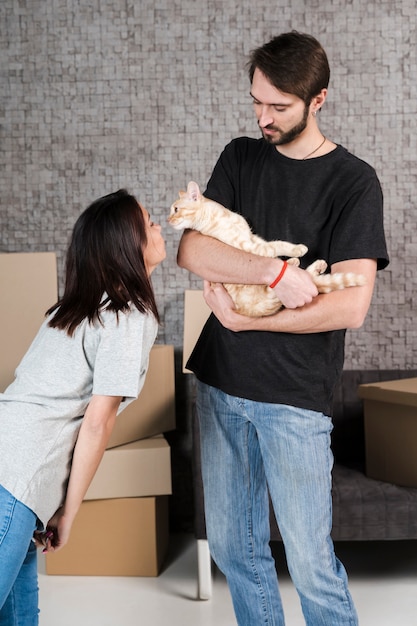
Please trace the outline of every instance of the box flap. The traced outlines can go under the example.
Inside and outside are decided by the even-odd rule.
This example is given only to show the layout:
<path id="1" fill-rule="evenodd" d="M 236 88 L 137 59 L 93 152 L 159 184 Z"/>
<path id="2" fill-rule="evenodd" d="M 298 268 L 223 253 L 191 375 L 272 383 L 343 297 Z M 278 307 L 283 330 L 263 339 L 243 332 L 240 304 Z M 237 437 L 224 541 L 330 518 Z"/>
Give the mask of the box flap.
<path id="1" fill-rule="evenodd" d="M 417 378 L 410 378 L 360 385 L 358 388 L 358 394 L 362 399 L 375 400 L 383 402 L 408 405 L 413 406 L 417 406 Z"/>

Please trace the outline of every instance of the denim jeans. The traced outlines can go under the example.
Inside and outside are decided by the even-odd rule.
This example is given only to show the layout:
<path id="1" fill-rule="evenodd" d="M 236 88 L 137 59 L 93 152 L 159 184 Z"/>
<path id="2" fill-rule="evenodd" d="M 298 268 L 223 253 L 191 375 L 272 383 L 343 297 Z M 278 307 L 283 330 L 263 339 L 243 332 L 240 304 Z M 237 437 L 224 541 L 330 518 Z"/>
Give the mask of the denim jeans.
<path id="1" fill-rule="evenodd" d="M 285 622 L 275 565 L 269 545 L 270 534 L 268 488 L 285 548 L 289 572 L 298 593 L 307 626 L 354 626 L 358 624 L 356 613 L 347 585 L 347 577 L 344 567 L 336 557 L 330 535 L 332 519 L 331 484 L 332 454 L 330 448 L 331 419 L 323 414 L 288 406 L 256 402 L 231 396 L 204 384 L 198 383 L 197 406 L 200 423 L 202 464 L 208 542 L 213 559 L 226 576 L 239 626 L 284 626 Z"/>
<path id="2" fill-rule="evenodd" d="M 37 554 L 35 545 L 31 540 L 37 524 L 37 517 L 33 512 L 15 498 L 0 485 L 0 626 L 38 626 L 38 604 Z"/>

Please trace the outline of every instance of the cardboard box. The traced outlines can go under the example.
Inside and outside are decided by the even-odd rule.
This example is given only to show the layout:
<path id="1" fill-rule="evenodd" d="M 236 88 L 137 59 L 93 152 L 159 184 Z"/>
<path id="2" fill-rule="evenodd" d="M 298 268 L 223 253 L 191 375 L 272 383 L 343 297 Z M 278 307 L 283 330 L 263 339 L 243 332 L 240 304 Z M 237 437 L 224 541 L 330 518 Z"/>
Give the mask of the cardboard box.
<path id="1" fill-rule="evenodd" d="M 203 327 L 211 311 L 204 299 L 202 290 L 185 290 L 184 301 L 184 325 L 183 348 L 183 373 L 190 373 L 190 371 L 185 367 L 189 357 L 195 345 Z"/>
<path id="2" fill-rule="evenodd" d="M 160 572 L 167 551 L 169 535 L 168 512 L 168 496 L 157 497 L 99 500 L 83 502 L 74 523 L 68 544 L 56 553 L 47 553 L 45 560 L 46 573 L 50 575 L 103 576 L 157 576 Z"/>
<path id="3" fill-rule="evenodd" d="M 166 495 L 172 493 L 170 449 L 168 442 L 162 435 L 106 450 L 99 467 L 87 492 L 85 500 Z"/>
<path id="4" fill-rule="evenodd" d="M 134 401 L 118 415 L 114 428 L 107 447 L 110 448 L 170 431 L 175 428 L 175 378 L 174 349 L 172 345 L 155 344 L 151 349 L 149 367 L 144 385 L 138 399 Z"/>
<path id="5" fill-rule="evenodd" d="M 57 282 L 56 254 L 49 252 L 37 253 L 4 253 L 0 254 L 0 367 L 0 392 L 4 390 L 14 379 L 14 373 L 17 366 L 29 347 L 44 319 L 46 310 L 56 302 L 58 297 Z"/>
<path id="6" fill-rule="evenodd" d="M 366 446 L 366 473 L 368 477 L 403 486 L 417 487 L 417 377 L 392 381 L 361 385 L 359 387 L 358 394 L 364 401 L 365 440 Z"/>

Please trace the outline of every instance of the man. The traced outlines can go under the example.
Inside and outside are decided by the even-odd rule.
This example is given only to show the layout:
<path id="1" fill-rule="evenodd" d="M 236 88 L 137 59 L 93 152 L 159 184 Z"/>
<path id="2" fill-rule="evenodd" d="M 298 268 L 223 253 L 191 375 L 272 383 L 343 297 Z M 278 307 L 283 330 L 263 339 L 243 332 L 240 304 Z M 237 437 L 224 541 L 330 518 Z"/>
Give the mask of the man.
<path id="1" fill-rule="evenodd" d="M 284 544 L 290 574 L 298 592 L 307 626 L 353 626 L 358 623 L 344 567 L 336 557 L 330 535 L 332 519 L 331 500 L 332 455 L 330 449 L 332 394 L 343 367 L 345 329 L 361 327 L 370 304 L 377 270 L 388 264 L 382 219 L 382 193 L 374 169 L 322 135 L 316 117 L 326 100 L 330 72 L 325 51 L 313 37 L 293 31 L 280 35 L 252 53 L 249 68 L 252 101 L 263 139 L 240 138 L 231 142 L 221 154 L 204 194 L 245 216 L 256 233 L 266 239 L 282 239 L 309 246 L 300 268 L 240 251 L 194 231 L 183 233 L 177 263 L 204 278 L 204 297 L 213 311 L 187 364 L 198 378 L 197 406 L 200 421 L 207 532 L 211 554 L 227 578 L 239 626 L 284 625 L 284 618 L 275 567 L 269 546 L 268 489 Z M 286 307 L 274 315 L 257 319 L 238 315 L 221 283 L 269 284 Z M 332 272 L 352 271 L 366 276 L 366 285 L 320 295 L 304 267 L 318 258 L 326 259 Z"/>

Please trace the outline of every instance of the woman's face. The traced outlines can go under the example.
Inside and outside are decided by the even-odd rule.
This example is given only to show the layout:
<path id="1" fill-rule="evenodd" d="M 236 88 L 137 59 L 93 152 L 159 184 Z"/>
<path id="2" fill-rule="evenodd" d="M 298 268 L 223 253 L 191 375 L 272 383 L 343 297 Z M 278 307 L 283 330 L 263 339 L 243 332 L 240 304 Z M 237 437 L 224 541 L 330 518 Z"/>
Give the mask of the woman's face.
<path id="1" fill-rule="evenodd" d="M 161 232 L 161 226 L 153 222 L 152 221 L 148 212 L 145 208 L 140 205 L 144 217 L 147 239 L 147 243 L 143 250 L 144 260 L 149 276 L 152 272 L 166 257 L 165 242 Z"/>

